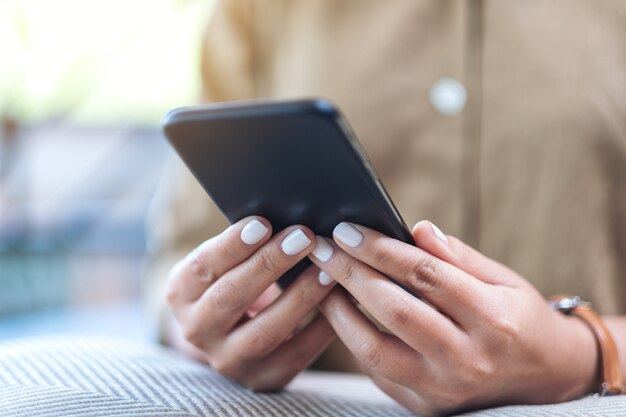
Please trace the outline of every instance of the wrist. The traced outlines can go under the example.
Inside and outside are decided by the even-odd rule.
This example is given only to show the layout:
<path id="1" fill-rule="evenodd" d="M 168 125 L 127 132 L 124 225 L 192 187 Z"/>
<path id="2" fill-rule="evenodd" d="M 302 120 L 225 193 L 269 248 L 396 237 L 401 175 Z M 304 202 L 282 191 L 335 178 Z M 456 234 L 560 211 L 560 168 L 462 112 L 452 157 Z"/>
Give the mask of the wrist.
<path id="1" fill-rule="evenodd" d="M 568 316 L 573 316 L 578 318 L 586 325 L 593 335 L 596 347 L 596 371 L 600 376 L 600 383 L 599 390 L 594 392 L 602 396 L 624 394 L 624 386 L 617 345 L 608 327 L 604 321 L 592 308 L 590 303 L 582 301 L 579 296 L 569 295 L 557 295 L 550 298 L 550 306 Z M 579 336 L 585 334 L 578 331 L 578 348 L 583 352 L 592 352 L 587 348 L 583 348 L 589 344 L 583 342 L 587 339 Z M 588 369 L 589 361 L 579 363 L 575 361 L 569 363 L 569 368 L 576 369 L 577 363 L 583 370 Z M 592 375 L 588 372 L 583 371 L 582 375 Z M 570 325 L 569 330 L 576 327 Z M 585 357 L 592 357 L 588 353 Z M 590 381 L 586 377 L 583 381 Z M 568 367 L 562 367 L 563 371 Z"/>
<path id="2" fill-rule="evenodd" d="M 574 355 L 572 362 L 568 365 L 571 371 L 571 383 L 562 400 L 564 401 L 582 397 L 589 394 L 600 392 L 602 382 L 600 356 L 599 350 L 595 335 L 590 327 L 580 318 L 573 316 L 564 316 L 565 321 L 571 330 L 572 338 L 572 347 Z"/>

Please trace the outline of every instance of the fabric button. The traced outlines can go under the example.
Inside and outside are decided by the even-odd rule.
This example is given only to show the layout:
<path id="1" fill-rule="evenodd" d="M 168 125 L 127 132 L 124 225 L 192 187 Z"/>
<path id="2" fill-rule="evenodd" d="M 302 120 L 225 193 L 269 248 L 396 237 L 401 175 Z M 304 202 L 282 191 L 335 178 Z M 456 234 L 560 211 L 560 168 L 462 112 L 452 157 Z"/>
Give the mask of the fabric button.
<path id="1" fill-rule="evenodd" d="M 467 97 L 467 93 L 465 87 L 457 80 L 449 78 L 442 78 L 435 83 L 431 89 L 430 94 L 431 103 L 437 111 L 445 115 L 457 115 L 462 111 L 466 103 Z"/>

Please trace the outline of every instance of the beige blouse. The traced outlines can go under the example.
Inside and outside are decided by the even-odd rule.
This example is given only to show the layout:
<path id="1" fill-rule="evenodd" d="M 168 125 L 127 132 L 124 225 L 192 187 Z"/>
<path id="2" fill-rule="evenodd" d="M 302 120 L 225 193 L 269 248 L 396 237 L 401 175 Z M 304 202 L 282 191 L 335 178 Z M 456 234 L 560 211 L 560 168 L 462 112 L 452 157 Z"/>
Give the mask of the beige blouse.
<path id="1" fill-rule="evenodd" d="M 603 314 L 626 313 L 626 0 L 539 0 L 511 1 L 411 0 L 380 1 L 370 0 L 224 0 L 217 5 L 204 42 L 202 65 L 205 99 L 216 101 L 248 98 L 320 96 L 329 98 L 343 110 L 409 227 L 420 219 L 430 219 L 446 232 L 457 236 L 485 254 L 515 269 L 546 294 L 574 293 L 592 301 Z M 171 265 L 199 243 L 223 229 L 225 221 L 179 161 L 174 158 L 155 201 L 150 224 L 152 261 L 147 283 L 154 306 L 164 305 L 163 280 Z"/>

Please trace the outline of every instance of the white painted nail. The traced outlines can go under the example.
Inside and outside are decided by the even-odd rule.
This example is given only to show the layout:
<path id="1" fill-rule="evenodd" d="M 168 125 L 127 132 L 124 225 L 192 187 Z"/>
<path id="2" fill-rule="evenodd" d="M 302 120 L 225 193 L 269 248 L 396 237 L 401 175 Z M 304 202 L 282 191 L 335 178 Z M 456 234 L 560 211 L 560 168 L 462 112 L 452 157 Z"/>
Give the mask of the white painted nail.
<path id="1" fill-rule="evenodd" d="M 448 243 L 448 239 L 446 235 L 434 224 L 431 222 L 429 222 L 432 228 L 434 233 L 439 239 L 445 243 Z"/>
<path id="2" fill-rule="evenodd" d="M 331 284 L 334 281 L 333 278 L 324 271 L 320 270 L 318 277 L 318 279 L 321 285 L 327 286 Z"/>
<path id="3" fill-rule="evenodd" d="M 264 224 L 257 220 L 253 219 L 245 225 L 241 232 L 240 238 L 245 244 L 249 245 L 253 245 L 257 243 L 263 239 L 269 230 Z"/>
<path id="4" fill-rule="evenodd" d="M 282 241 L 281 246 L 284 253 L 288 255 L 295 255 L 308 247 L 312 242 L 301 229 L 297 229 L 292 232 Z"/>
<path id="5" fill-rule="evenodd" d="M 316 235 L 316 246 L 312 253 L 319 261 L 326 262 L 330 258 L 333 252 L 333 248 L 331 244 L 322 237 Z"/>
<path id="6" fill-rule="evenodd" d="M 363 235 L 356 227 L 351 224 L 346 222 L 342 222 L 335 227 L 333 234 L 336 238 L 346 245 L 350 247 L 355 248 L 360 245 L 363 239 Z"/>

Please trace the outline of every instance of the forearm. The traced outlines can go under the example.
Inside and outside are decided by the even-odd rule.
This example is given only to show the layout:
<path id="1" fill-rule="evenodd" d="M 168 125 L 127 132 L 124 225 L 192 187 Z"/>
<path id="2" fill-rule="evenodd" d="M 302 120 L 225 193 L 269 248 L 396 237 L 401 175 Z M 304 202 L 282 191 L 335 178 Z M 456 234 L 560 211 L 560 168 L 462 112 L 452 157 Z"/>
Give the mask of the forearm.
<path id="1" fill-rule="evenodd" d="M 619 355 L 622 374 L 623 381 L 626 381 L 626 316 L 608 316 L 603 318 L 604 319 L 616 343 Z"/>

